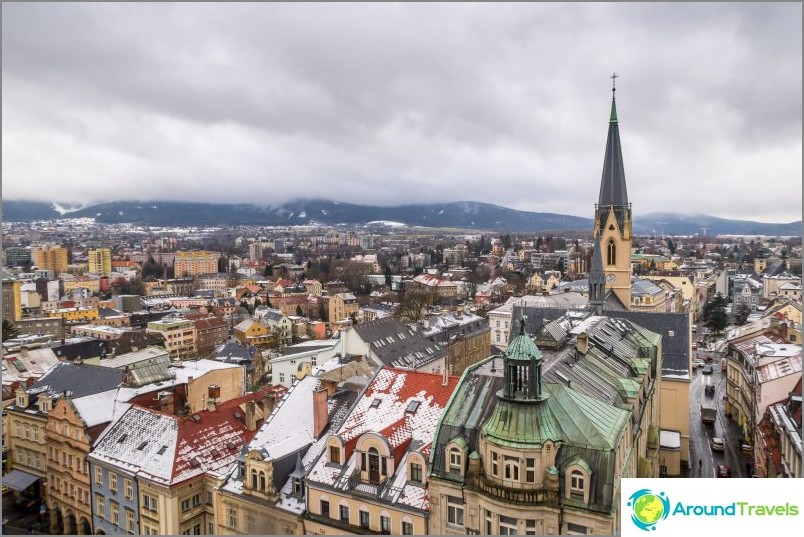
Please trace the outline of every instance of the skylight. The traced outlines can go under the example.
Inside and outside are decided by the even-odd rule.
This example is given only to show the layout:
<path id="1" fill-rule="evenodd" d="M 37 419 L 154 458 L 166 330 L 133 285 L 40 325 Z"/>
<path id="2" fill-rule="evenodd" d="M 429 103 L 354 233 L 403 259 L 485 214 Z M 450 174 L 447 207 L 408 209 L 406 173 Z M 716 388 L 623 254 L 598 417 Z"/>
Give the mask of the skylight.
<path id="1" fill-rule="evenodd" d="M 370 407 L 371 408 L 376 408 L 380 406 L 381 400 L 379 399 L 374 399 L 371 404 Z"/>
<path id="2" fill-rule="evenodd" d="M 406 409 L 406 413 L 411 413 L 411 414 L 416 412 L 420 405 L 420 401 L 415 400 L 411 400 Z"/>
<path id="3" fill-rule="evenodd" d="M 136 449 L 139 450 L 143 450 L 146 446 L 148 443 L 147 439 L 146 441 L 141 442 L 137 447 Z"/>
<path id="4" fill-rule="evenodd" d="M 167 446 L 163 444 L 157 452 L 158 455 L 160 455 L 164 454 L 167 449 Z"/>

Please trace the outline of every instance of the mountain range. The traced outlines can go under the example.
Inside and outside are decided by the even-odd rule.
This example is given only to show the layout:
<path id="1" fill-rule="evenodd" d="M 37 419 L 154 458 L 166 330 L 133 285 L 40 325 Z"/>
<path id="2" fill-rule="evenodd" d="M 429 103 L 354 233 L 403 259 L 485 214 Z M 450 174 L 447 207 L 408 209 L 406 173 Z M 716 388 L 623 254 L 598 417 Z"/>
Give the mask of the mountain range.
<path id="1" fill-rule="evenodd" d="M 357 225 L 373 222 L 386 222 L 433 228 L 453 228 L 483 231 L 540 232 L 592 232 L 593 219 L 568 215 L 522 211 L 480 202 L 456 202 L 437 204 L 417 204 L 383 207 L 351 204 L 320 200 L 302 200 L 272 205 L 242 204 L 223 204 L 165 201 L 119 201 L 80 207 L 65 207 L 54 203 L 4 200 L 2 204 L 2 220 L 8 222 L 18 222 L 72 218 L 93 218 L 100 223 L 128 223 L 154 227 L 177 226 L 281 226 L 319 224 L 326 225 L 344 224 Z M 634 216 L 633 228 L 636 234 L 694 235 L 704 233 L 709 236 L 732 235 L 802 236 L 802 222 L 774 223 L 724 219 L 705 215 L 685 215 L 673 213 L 653 213 Z"/>

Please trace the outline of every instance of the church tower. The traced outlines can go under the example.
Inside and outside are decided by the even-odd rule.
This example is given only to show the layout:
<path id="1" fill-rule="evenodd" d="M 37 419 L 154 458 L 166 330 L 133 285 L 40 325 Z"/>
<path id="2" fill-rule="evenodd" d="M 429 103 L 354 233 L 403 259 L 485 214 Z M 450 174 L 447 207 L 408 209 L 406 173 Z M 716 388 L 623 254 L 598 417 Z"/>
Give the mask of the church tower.
<path id="1" fill-rule="evenodd" d="M 617 76 L 613 73 L 612 99 L 611 112 L 599 198 L 596 208 L 594 234 L 596 250 L 600 250 L 605 274 L 606 288 L 612 291 L 626 309 L 631 308 L 631 279 L 632 211 L 628 200 L 618 125 L 615 96 L 616 88 L 614 82 Z"/>

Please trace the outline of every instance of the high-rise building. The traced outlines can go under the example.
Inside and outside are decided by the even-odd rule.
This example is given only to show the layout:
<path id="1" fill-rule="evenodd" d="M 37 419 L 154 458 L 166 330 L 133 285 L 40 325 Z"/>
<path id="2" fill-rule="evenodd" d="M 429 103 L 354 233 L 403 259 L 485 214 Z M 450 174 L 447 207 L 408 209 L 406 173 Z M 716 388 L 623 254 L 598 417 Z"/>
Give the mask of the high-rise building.
<path id="1" fill-rule="evenodd" d="M 12 277 L 7 276 L 3 276 L 2 283 L 2 317 L 3 321 L 7 321 L 13 323 L 21 319 L 22 315 L 21 303 L 20 282 Z"/>
<path id="2" fill-rule="evenodd" d="M 111 272 L 111 250 L 108 248 L 100 248 L 96 249 L 88 250 L 88 270 L 90 273 L 97 274 L 101 276 L 108 276 Z"/>
<path id="3" fill-rule="evenodd" d="M 174 261 L 174 273 L 176 278 L 188 276 L 197 276 L 201 274 L 218 272 L 218 260 L 221 254 L 217 252 L 199 251 L 185 251 L 176 253 Z"/>
<path id="4" fill-rule="evenodd" d="M 53 275 L 57 277 L 61 273 L 67 272 L 68 262 L 67 249 L 59 246 L 44 246 L 33 248 L 33 254 L 34 264 L 40 269 L 44 269 L 52 271 Z"/>

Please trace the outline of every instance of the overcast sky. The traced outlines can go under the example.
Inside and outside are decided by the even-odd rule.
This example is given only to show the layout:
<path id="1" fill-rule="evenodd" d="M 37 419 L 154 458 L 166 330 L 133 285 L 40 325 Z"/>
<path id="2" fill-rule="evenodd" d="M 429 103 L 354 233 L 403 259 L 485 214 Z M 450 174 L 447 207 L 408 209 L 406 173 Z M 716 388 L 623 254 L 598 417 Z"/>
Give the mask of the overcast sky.
<path id="1" fill-rule="evenodd" d="M 274 204 L 299 197 L 382 205 L 415 202 L 482 201 L 519 209 L 591 217 L 598 194 L 610 111 L 612 70 L 617 71 L 617 104 L 628 191 L 636 215 L 664 211 L 774 222 L 799 221 L 802 210 L 802 7 L 800 3 L 622 4 L 281 4 L 3 3 L 2 8 L 2 196 L 7 199 L 85 203 L 130 199 Z"/>

